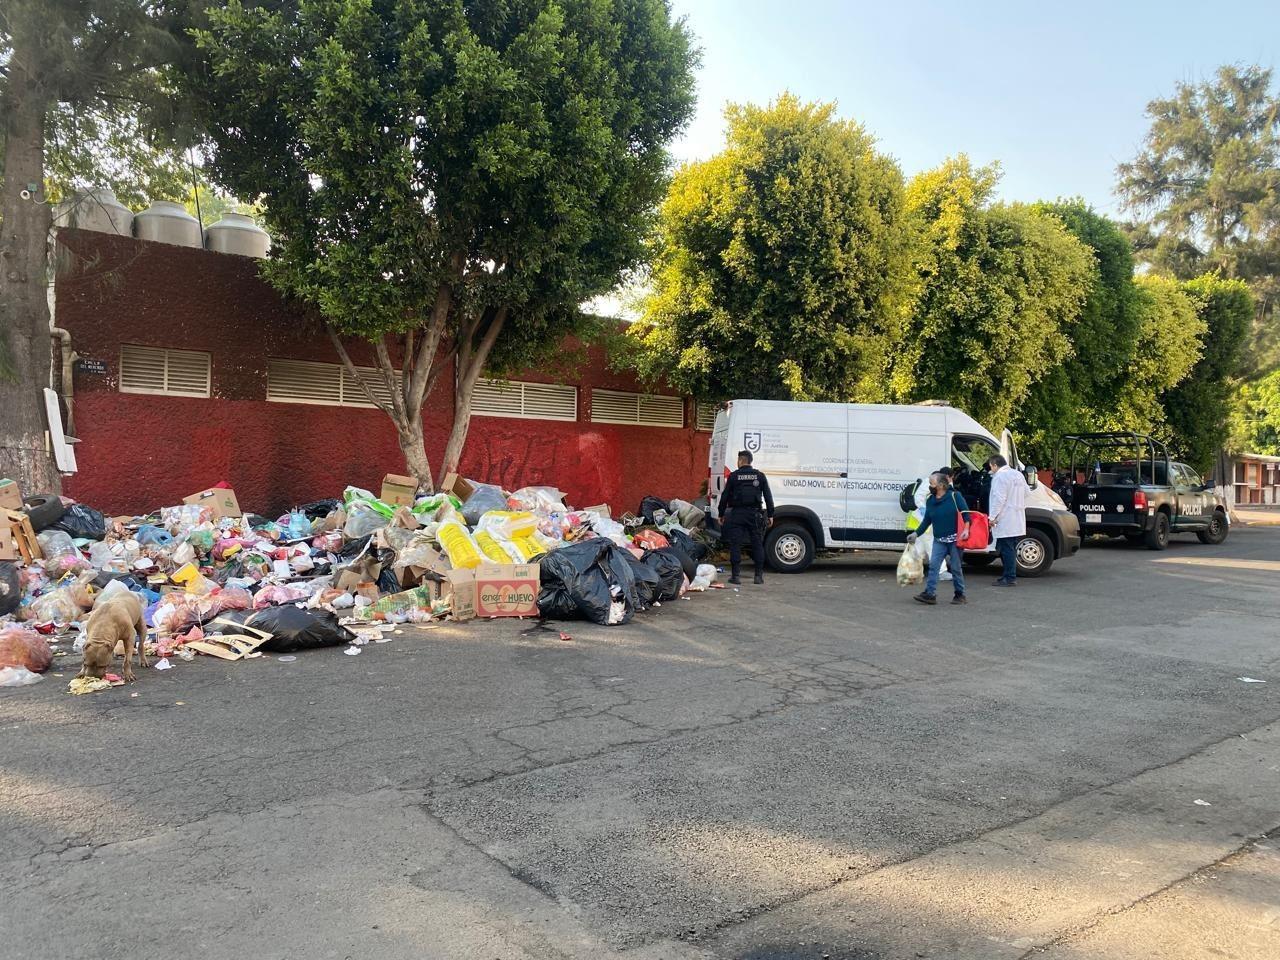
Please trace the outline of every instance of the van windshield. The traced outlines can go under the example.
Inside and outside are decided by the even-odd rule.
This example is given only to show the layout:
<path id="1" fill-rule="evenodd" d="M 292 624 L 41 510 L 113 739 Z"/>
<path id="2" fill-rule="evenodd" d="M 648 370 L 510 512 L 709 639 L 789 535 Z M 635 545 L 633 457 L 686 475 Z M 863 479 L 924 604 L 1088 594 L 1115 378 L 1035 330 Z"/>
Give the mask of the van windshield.
<path id="1" fill-rule="evenodd" d="M 986 438 L 971 436 L 955 436 L 952 443 L 952 467 L 957 470 L 964 470 L 982 472 L 990 458 L 1000 452 L 998 448 Z"/>

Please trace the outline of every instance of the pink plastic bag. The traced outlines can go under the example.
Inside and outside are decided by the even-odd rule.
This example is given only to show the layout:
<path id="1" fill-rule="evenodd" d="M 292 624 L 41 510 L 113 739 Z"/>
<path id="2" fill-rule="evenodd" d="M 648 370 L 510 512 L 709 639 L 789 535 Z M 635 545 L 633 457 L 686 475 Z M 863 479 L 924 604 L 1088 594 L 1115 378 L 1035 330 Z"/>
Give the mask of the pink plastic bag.
<path id="1" fill-rule="evenodd" d="M 48 669 L 52 662 L 53 656 L 51 648 L 43 636 L 25 627 L 11 626 L 0 630 L 0 668 L 9 667 L 23 667 L 34 673 L 42 673 Z"/>

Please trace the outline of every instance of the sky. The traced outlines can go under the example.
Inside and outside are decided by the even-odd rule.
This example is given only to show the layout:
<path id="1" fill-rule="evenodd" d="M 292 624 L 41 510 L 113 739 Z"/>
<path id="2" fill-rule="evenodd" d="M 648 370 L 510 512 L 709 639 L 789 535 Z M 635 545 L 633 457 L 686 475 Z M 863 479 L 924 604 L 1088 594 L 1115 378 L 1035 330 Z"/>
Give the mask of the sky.
<path id="1" fill-rule="evenodd" d="M 806 100 L 837 101 L 840 115 L 861 122 L 909 177 L 963 151 L 979 164 L 998 160 L 1004 172 L 1000 197 L 1026 201 L 1080 196 L 1104 213 L 1120 214 L 1113 192 L 1116 165 L 1135 156 L 1148 126 L 1143 110 L 1151 99 L 1173 93 L 1176 84 L 1207 78 L 1222 63 L 1280 64 L 1280 3 L 1249 0 L 1228 3 L 1134 0 L 1046 2 L 844 2 L 817 0 L 671 0 L 676 14 L 685 17 L 702 51 L 696 118 L 672 150 L 678 161 L 704 159 L 723 146 L 722 109 L 727 102 L 765 103 L 786 89 Z"/>

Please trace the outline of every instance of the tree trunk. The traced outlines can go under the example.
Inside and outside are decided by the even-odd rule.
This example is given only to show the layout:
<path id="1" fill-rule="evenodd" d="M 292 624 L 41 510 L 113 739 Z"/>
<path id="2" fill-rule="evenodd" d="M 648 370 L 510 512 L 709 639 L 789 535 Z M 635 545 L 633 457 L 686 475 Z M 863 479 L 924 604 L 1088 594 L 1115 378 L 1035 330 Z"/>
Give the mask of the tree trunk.
<path id="1" fill-rule="evenodd" d="M 406 418 L 407 422 L 402 422 L 401 418 L 395 418 L 398 439 L 408 473 L 417 479 L 420 492 L 429 493 L 434 492 L 431 469 L 425 450 L 424 435 L 421 413 L 420 409 Z"/>
<path id="2" fill-rule="evenodd" d="M 505 306 L 484 317 L 479 318 L 463 330 L 456 355 L 456 380 L 454 418 L 442 461 L 441 478 L 452 472 L 457 472 L 469 430 L 471 401 L 475 386 L 483 371 L 492 348 L 502 330 L 508 312 Z M 479 342 L 473 342 L 478 333 Z"/>
<path id="3" fill-rule="evenodd" d="M 468 377 L 460 369 L 456 391 L 454 415 L 449 438 L 446 445 L 441 468 L 441 481 L 447 474 L 457 471 L 468 433 L 471 416 L 470 410 L 471 400 L 479 370 L 477 369 L 475 375 Z"/>
<path id="4" fill-rule="evenodd" d="M 19 17 L 12 41 L 12 55 L 8 60 L 9 80 L 0 109 L 5 149 L 3 186 L 0 190 L 0 477 L 17 478 L 25 494 L 60 491 L 60 476 L 46 448 L 43 388 L 49 385 L 52 354 L 47 298 L 49 208 L 43 199 L 45 117 L 49 99 L 36 74 L 41 43 L 22 28 L 31 18 Z"/>

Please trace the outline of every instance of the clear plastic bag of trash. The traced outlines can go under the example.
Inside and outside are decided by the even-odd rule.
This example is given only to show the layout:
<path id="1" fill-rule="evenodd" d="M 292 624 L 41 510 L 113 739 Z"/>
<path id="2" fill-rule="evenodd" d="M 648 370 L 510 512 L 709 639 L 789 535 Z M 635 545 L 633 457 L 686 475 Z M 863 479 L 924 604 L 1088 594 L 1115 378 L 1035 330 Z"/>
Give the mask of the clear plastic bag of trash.
<path id="1" fill-rule="evenodd" d="M 924 579 L 924 562 L 914 544 L 909 544 L 904 550 L 897 567 L 897 581 L 900 586 L 907 586 L 921 583 Z"/>
<path id="2" fill-rule="evenodd" d="M 515 491 L 508 499 L 508 503 L 513 510 L 537 513 L 565 513 L 564 493 L 557 488 L 548 486 L 528 486 Z"/>
<path id="3" fill-rule="evenodd" d="M 716 566 L 710 564 L 699 564 L 696 569 L 696 575 L 690 585 L 690 590 L 707 590 L 715 580 L 717 572 Z"/>
<path id="4" fill-rule="evenodd" d="M 67 623 L 81 619 L 83 612 L 75 586 L 63 586 L 42 595 L 34 600 L 30 606 L 28 619 L 38 622 L 52 622 Z"/>
<path id="5" fill-rule="evenodd" d="M 356 539 L 367 536 L 375 531 L 388 525 L 390 519 L 372 506 L 368 501 L 355 501 L 347 509 L 348 518 L 344 530 L 345 536 L 350 539 Z"/>
<path id="6" fill-rule="evenodd" d="M 70 534 L 62 530 L 52 529 L 45 529 L 38 534 L 37 538 L 46 562 L 66 556 L 78 557 L 79 553 Z"/>
<path id="7" fill-rule="evenodd" d="M 23 666 L 0 668 L 0 688 L 27 686 L 38 682 L 43 679 L 39 674 L 31 672 Z"/>

